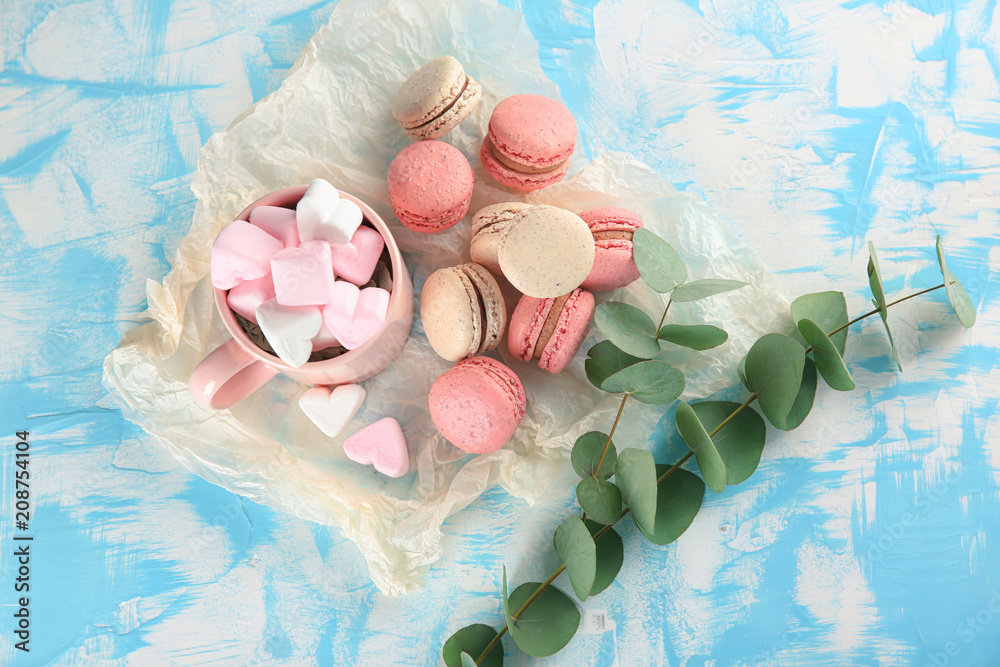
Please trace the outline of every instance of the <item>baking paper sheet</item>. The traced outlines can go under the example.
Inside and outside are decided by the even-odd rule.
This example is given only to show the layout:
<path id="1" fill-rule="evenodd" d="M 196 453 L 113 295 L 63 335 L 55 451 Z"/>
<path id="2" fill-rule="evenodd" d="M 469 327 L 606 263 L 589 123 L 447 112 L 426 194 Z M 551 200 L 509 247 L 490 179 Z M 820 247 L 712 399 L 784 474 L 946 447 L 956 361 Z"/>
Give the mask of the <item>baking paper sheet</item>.
<path id="1" fill-rule="evenodd" d="M 521 197 L 496 186 L 480 167 L 477 153 L 494 105 L 516 92 L 560 96 L 540 68 L 536 45 L 519 14 L 487 0 L 342 0 L 327 25 L 315 35 L 279 89 L 255 105 L 205 145 L 193 187 L 198 201 L 192 224 L 163 283 L 147 281 L 149 323 L 130 331 L 105 361 L 104 382 L 126 416 L 151 434 L 192 472 L 231 491 L 298 517 L 338 527 L 362 550 L 375 583 L 385 594 L 400 594 L 419 586 L 425 572 L 441 556 L 441 523 L 496 483 L 531 504 L 567 493 L 576 480 L 568 461 L 569 450 L 579 433 L 609 427 L 620 399 L 596 391 L 586 380 L 582 365 L 586 350 L 601 338 L 594 328 L 574 363 L 558 377 L 498 353 L 523 378 L 529 411 L 510 444 L 490 455 L 473 456 L 457 450 L 439 436 L 429 418 L 425 396 L 433 380 L 451 365 L 430 350 L 417 314 L 411 336 L 398 358 L 382 373 L 366 382 L 367 402 L 341 438 L 326 438 L 296 406 L 306 386 L 279 376 L 232 410 L 212 412 L 198 405 L 188 391 L 187 378 L 198 362 L 229 336 L 214 308 L 208 275 L 210 246 L 216 234 L 250 202 L 269 191 L 322 177 L 369 203 L 392 228 L 419 291 L 429 272 L 468 260 L 469 218 L 447 232 L 425 236 L 400 227 L 388 204 L 385 174 L 392 159 L 409 141 L 389 112 L 400 83 L 425 62 L 441 54 L 455 55 L 484 89 L 482 102 L 462 124 L 443 138 L 470 158 L 478 179 L 472 208 Z M 646 225 L 672 242 L 688 264 L 690 276 L 743 279 L 752 286 L 707 300 L 672 306 L 669 322 L 715 323 L 731 333 L 725 346 L 703 353 L 680 349 L 663 353 L 687 374 L 687 398 L 704 397 L 735 384 L 735 362 L 762 333 L 785 328 L 787 307 L 772 277 L 702 201 L 674 189 L 650 169 L 625 154 L 604 154 L 588 162 L 578 149 L 567 181 L 527 196 L 529 202 L 560 205 L 577 211 L 596 206 L 621 205 L 643 214 Z M 386 415 L 401 422 L 411 451 L 411 474 L 393 481 L 346 459 L 341 448 L 343 438 Z M 642 446 L 665 409 L 631 403 L 627 423 L 615 437 L 621 445 Z M 598 298 L 626 300 L 651 312 L 662 312 L 664 300 L 640 283 Z"/>

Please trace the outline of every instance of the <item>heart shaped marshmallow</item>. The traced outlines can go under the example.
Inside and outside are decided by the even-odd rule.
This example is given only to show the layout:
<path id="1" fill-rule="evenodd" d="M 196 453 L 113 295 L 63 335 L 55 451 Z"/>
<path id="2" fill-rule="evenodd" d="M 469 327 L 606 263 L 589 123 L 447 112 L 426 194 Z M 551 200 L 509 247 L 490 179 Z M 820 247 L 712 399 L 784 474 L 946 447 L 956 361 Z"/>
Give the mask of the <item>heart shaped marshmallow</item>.
<path id="1" fill-rule="evenodd" d="M 313 387 L 305 392 L 299 400 L 299 406 L 309 419 L 325 434 L 330 437 L 336 437 L 353 418 L 361 406 L 365 396 L 365 390 L 358 384 L 346 384 L 333 388 L 322 386 Z"/>
<path id="2" fill-rule="evenodd" d="M 331 246 L 331 259 L 334 272 L 337 276 L 360 286 L 368 282 L 371 278 L 378 261 L 382 253 L 385 243 L 381 233 L 370 227 L 360 226 L 354 234 L 349 243 Z"/>
<path id="3" fill-rule="evenodd" d="M 363 214 L 359 207 L 352 201 L 340 198 L 336 189 L 324 179 L 314 179 L 297 205 L 296 210 L 296 218 L 300 241 L 324 240 L 333 245 L 348 243 L 363 220 Z"/>
<path id="4" fill-rule="evenodd" d="M 385 323 L 390 296 L 388 291 L 374 286 L 361 290 L 355 285 L 349 282 L 338 280 L 334 283 L 333 296 L 330 302 L 323 307 L 323 320 L 330 332 L 339 340 L 341 345 L 350 351 L 359 347 L 379 332 Z"/>
<path id="5" fill-rule="evenodd" d="M 266 301 L 275 298 L 275 292 L 271 275 L 267 274 L 263 277 L 251 280 L 245 280 L 228 291 L 227 302 L 232 310 L 250 321 L 256 322 L 256 311 L 259 306 Z"/>
<path id="6" fill-rule="evenodd" d="M 386 417 L 362 429 L 344 441 L 344 452 L 351 460 L 366 465 L 373 465 L 377 471 L 395 478 L 405 475 L 409 469 L 409 454 L 404 436 L 397 420 L 391 417 Z"/>
<path id="7" fill-rule="evenodd" d="M 259 206 L 250 211 L 249 217 L 250 223 L 262 229 L 283 242 L 284 247 L 297 247 L 300 241 L 296 223 L 296 215 L 294 210 L 282 207 L 268 206 Z"/>
<path id="8" fill-rule="evenodd" d="M 270 264 L 275 294 L 278 303 L 285 306 L 325 305 L 331 299 L 334 282 L 334 274 L 331 262 L 330 245 L 324 241 L 306 241 L 294 248 L 285 248 L 275 253 L 270 259 Z"/>
<path id="9" fill-rule="evenodd" d="M 257 307 L 256 318 L 262 332 L 278 357 L 293 367 L 299 367 L 306 363 L 312 352 L 312 339 L 319 331 L 323 323 L 321 312 L 318 306 L 282 306 L 273 298 Z"/>
<path id="10" fill-rule="evenodd" d="M 225 227 L 218 235 L 212 246 L 210 260 L 211 283 L 216 287 L 225 290 L 231 289 L 244 280 L 250 280 L 264 277 L 270 270 L 269 260 L 272 254 L 283 248 L 283 243 L 262 229 L 242 220 L 236 220 Z"/>

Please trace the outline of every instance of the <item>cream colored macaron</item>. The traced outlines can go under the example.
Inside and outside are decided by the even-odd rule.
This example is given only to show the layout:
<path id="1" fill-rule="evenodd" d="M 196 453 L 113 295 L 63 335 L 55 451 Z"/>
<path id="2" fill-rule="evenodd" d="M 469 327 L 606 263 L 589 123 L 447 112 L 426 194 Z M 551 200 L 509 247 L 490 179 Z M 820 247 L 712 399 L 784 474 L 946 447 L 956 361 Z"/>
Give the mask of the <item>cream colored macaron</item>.
<path id="1" fill-rule="evenodd" d="M 430 61 L 413 74 L 402 86 L 396 95 L 391 112 L 408 136 L 416 140 L 437 139 L 455 127 L 468 115 L 481 99 L 481 89 L 477 82 L 466 74 L 461 63 L 452 56 L 441 56 Z"/>
<path id="2" fill-rule="evenodd" d="M 504 275 L 516 289 L 529 296 L 537 298 L 555 298 L 573 291 L 586 279 L 592 268 L 595 255 L 594 239 L 587 224 L 575 213 L 553 206 L 542 205 L 529 207 L 517 214 L 506 234 L 498 254 L 498 263 Z"/>
<path id="3" fill-rule="evenodd" d="M 505 235 L 517 214 L 531 206 L 526 203 L 513 201 L 489 205 L 476 212 L 472 220 L 472 235 L 470 250 L 472 261 L 487 267 L 494 275 L 502 275 L 498 261 L 498 252 Z"/>
<path id="4" fill-rule="evenodd" d="M 430 275 L 424 285 L 420 301 L 420 314 L 426 336 L 433 349 L 444 359 L 455 361 L 497 348 L 505 330 L 507 317 L 505 303 L 498 284 L 488 270 L 474 262 L 440 269 Z"/>

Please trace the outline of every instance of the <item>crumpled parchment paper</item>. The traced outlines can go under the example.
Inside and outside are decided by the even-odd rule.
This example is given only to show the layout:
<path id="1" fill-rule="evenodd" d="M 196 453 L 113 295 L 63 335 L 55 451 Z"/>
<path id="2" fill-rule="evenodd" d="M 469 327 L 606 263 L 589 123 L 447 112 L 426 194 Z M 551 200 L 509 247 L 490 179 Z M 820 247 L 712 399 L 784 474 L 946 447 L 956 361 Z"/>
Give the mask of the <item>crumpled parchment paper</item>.
<path id="1" fill-rule="evenodd" d="M 469 456 L 444 441 L 429 419 L 426 398 L 431 382 L 450 365 L 430 350 L 417 315 L 409 341 L 390 367 L 366 383 L 366 404 L 341 438 L 328 439 L 300 412 L 296 400 L 308 388 L 280 375 L 232 410 L 213 412 L 196 404 L 186 382 L 194 366 L 228 336 L 215 309 L 207 273 L 213 237 L 249 203 L 269 191 L 321 177 L 367 201 L 393 229 L 418 289 L 431 271 L 468 260 L 469 219 L 447 232 L 427 236 L 400 227 L 388 204 L 386 177 L 389 162 L 409 141 L 389 113 L 399 84 L 426 61 L 441 54 L 454 54 L 484 89 L 483 99 L 469 118 L 444 138 L 470 158 L 478 178 L 472 212 L 489 203 L 518 198 L 495 185 L 479 165 L 478 150 L 494 105 L 516 92 L 560 96 L 541 71 L 536 44 L 519 14 L 487 0 L 342 0 L 326 26 L 314 36 L 280 88 L 235 120 L 227 131 L 212 136 L 204 148 L 193 187 L 198 201 L 192 224 L 163 283 L 147 281 L 149 323 L 130 331 L 105 361 L 104 382 L 126 416 L 149 432 L 192 472 L 231 491 L 298 517 L 338 527 L 362 549 L 375 584 L 386 594 L 400 594 L 419 586 L 427 568 L 441 556 L 441 523 L 497 483 L 529 504 L 567 493 L 575 480 L 567 456 L 578 434 L 609 427 L 619 400 L 595 390 L 584 377 L 584 352 L 601 338 L 594 328 L 574 363 L 558 377 L 498 353 L 522 377 L 528 397 L 528 413 L 510 444 L 493 454 Z M 670 309 L 671 323 L 717 323 L 731 333 L 726 345 L 703 354 L 678 348 L 662 355 L 687 374 L 687 398 L 703 397 L 735 384 L 737 360 L 760 334 L 781 328 L 787 305 L 761 264 L 697 198 L 677 192 L 655 172 L 625 154 L 603 154 L 588 164 L 578 149 L 567 181 L 527 196 L 527 201 L 560 205 L 577 211 L 600 205 L 621 205 L 642 213 L 646 225 L 672 242 L 686 261 L 691 276 L 745 279 L 752 287 Z M 386 415 L 401 421 L 411 453 L 411 474 L 391 480 L 346 459 L 340 444 L 346 436 Z M 643 445 L 665 409 L 633 403 L 617 442 Z M 664 300 L 640 283 L 598 298 L 626 300 L 655 314 L 662 311 Z"/>

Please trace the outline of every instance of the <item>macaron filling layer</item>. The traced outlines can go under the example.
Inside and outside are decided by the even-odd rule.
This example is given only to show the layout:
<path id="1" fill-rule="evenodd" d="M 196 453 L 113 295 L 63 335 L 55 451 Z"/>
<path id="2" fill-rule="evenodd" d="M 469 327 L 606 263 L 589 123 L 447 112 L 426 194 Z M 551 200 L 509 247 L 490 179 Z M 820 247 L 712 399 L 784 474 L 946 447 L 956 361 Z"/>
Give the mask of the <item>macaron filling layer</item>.
<path id="1" fill-rule="evenodd" d="M 485 148 L 494 159 L 509 169 L 524 174 L 545 174 L 558 171 L 567 165 L 568 160 L 572 153 L 572 149 L 565 155 L 553 160 L 536 160 L 526 155 L 522 155 L 515 152 L 506 152 L 497 146 L 494 136 L 491 132 L 485 139 Z"/>
<path id="2" fill-rule="evenodd" d="M 407 224 L 411 229 L 434 232 L 446 229 L 452 226 L 462 219 L 468 211 L 471 204 L 471 195 L 458 205 L 436 216 L 422 216 L 408 211 L 390 195 L 390 201 L 392 206 L 397 213 Z"/>
<path id="3" fill-rule="evenodd" d="M 603 241 L 622 240 L 631 241 L 633 238 L 633 230 L 608 231 L 601 231 L 593 233 L 595 243 Z"/>
<path id="4" fill-rule="evenodd" d="M 536 359 L 540 359 L 553 335 L 556 331 L 567 301 L 572 295 L 572 293 L 555 299 L 548 300 L 550 303 L 548 312 L 545 317 L 531 356 Z"/>
<path id="5" fill-rule="evenodd" d="M 537 173 L 528 173 L 511 169 L 497 159 L 488 140 L 484 139 L 480 151 L 480 158 L 483 165 L 493 178 L 503 185 L 521 191 L 532 191 L 546 187 L 562 180 L 568 172 L 570 161 L 564 161 L 558 169 Z"/>

